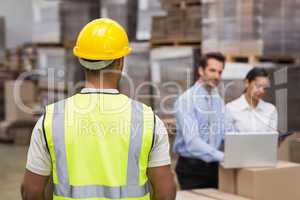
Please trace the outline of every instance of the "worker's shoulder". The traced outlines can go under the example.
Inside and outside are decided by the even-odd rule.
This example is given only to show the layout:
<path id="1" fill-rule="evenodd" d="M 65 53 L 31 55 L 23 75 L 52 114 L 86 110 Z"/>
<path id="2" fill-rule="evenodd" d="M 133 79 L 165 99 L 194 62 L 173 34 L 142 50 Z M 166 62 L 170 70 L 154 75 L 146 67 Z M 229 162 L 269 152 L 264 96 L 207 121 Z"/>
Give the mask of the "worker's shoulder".
<path id="1" fill-rule="evenodd" d="M 54 102 L 46 105 L 45 108 L 46 109 L 52 107 L 54 107 L 56 105 L 62 105 L 68 100 L 73 96 L 66 98 L 65 98 Z"/>
<path id="2" fill-rule="evenodd" d="M 138 105 L 142 106 L 143 108 L 147 110 L 151 110 L 153 113 L 153 109 L 148 105 L 144 103 L 134 99 L 132 99 L 128 97 L 131 102 L 132 100 L 132 102 L 137 104 Z"/>

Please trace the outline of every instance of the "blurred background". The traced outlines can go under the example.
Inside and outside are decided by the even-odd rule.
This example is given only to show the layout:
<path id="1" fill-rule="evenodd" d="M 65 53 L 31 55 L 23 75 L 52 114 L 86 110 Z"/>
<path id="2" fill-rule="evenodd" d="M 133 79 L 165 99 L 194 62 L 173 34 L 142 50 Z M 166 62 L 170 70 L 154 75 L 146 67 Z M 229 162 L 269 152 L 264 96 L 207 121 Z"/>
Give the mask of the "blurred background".
<path id="1" fill-rule="evenodd" d="M 299 65 L 300 51 L 300 2 L 296 0 L 155 0 L 0 0 L 0 153 L 0 199 L 20 200 L 19 189 L 25 168 L 26 156 L 32 128 L 43 111 L 43 106 L 76 93 L 83 87 L 84 74 L 72 52 L 78 33 L 85 24 L 94 19 L 101 17 L 109 17 L 121 23 L 127 31 L 133 51 L 126 59 L 124 72 L 133 80 L 133 89 L 126 78 L 122 79 L 119 88 L 120 92 L 151 106 L 164 121 L 170 134 L 170 141 L 173 141 L 176 127 L 173 112 L 173 106 L 175 99 L 194 83 L 197 78 L 196 68 L 202 54 L 212 51 L 222 52 L 226 58 L 226 66 L 223 75 L 223 98 L 228 102 L 240 96 L 244 90 L 243 81 L 246 74 L 252 67 L 264 67 L 271 73 L 271 86 L 266 100 L 276 105 L 279 113 L 279 130 L 284 131 L 291 130 L 300 132 L 300 80 L 300 69 Z M 279 149 L 279 159 L 300 162 L 300 142 L 292 135 Z M 21 107 L 14 91 L 19 79 L 23 79 L 18 94 L 23 105 Z M 177 156 L 171 155 L 174 160 Z"/>

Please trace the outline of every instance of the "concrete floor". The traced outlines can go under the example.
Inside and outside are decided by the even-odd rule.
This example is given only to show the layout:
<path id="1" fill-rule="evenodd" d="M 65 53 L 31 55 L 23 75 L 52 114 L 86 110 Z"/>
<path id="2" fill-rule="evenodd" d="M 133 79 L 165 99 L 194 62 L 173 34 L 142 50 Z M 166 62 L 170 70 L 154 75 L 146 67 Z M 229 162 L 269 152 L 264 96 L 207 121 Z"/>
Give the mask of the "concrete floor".
<path id="1" fill-rule="evenodd" d="M 22 181 L 25 168 L 27 152 L 28 148 L 27 146 L 18 146 L 11 144 L 0 144 L 0 195 L 0 200 L 19 200 L 21 199 L 20 192 L 20 185 Z"/>

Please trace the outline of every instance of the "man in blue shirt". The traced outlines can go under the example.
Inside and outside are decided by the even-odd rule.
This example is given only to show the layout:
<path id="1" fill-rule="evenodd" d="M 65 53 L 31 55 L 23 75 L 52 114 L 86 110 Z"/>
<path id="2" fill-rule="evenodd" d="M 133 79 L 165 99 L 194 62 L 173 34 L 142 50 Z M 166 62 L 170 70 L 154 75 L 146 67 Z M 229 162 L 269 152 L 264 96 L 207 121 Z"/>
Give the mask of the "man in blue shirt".
<path id="1" fill-rule="evenodd" d="M 201 188 L 218 188 L 218 164 L 224 160 L 224 154 L 220 149 L 223 142 L 225 132 L 234 130 L 231 121 L 226 115 L 224 101 L 218 93 L 217 88 L 220 82 L 225 63 L 225 57 L 220 53 L 208 53 L 202 57 L 198 68 L 199 80 L 183 94 L 179 98 L 175 104 L 176 125 L 177 131 L 174 147 L 174 151 L 180 156 L 176 168 L 177 177 L 182 190 Z"/>

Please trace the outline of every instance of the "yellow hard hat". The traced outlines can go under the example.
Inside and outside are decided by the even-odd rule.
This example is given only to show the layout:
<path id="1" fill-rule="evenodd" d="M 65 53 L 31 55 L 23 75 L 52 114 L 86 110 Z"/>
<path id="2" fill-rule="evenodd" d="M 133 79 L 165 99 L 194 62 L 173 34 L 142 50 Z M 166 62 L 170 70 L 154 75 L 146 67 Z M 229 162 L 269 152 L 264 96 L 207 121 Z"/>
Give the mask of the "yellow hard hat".
<path id="1" fill-rule="evenodd" d="M 107 18 L 101 18 L 92 21 L 85 26 L 81 31 L 77 39 L 76 45 L 73 50 L 74 55 L 80 58 L 91 60 L 104 60 L 102 61 L 110 60 L 114 60 L 125 56 L 131 53 L 131 49 L 129 46 L 128 36 L 122 26 L 115 21 Z"/>

